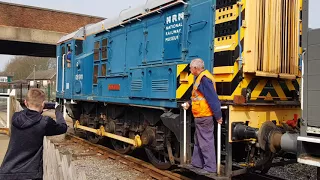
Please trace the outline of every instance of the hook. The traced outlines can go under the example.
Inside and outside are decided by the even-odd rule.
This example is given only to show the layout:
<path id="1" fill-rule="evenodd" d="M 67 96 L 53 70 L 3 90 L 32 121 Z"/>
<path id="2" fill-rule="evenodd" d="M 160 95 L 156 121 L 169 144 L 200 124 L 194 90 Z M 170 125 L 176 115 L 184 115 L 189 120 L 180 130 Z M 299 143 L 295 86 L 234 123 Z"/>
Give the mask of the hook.
<path id="1" fill-rule="evenodd" d="M 148 12 L 151 11 L 147 8 L 143 9 L 146 11 L 144 12 Z M 146 2 L 144 6 L 145 8 L 149 0 L 146 0 Z"/>

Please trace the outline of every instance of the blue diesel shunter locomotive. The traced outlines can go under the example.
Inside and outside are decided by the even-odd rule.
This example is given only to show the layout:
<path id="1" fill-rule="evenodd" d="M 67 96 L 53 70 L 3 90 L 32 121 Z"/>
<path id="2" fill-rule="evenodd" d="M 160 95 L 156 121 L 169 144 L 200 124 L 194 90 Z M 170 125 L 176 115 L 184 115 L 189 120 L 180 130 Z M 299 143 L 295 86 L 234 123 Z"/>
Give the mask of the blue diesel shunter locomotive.
<path id="1" fill-rule="evenodd" d="M 84 135 L 92 142 L 96 143 L 104 136 L 110 137 L 114 148 L 121 153 L 128 153 L 136 147 L 145 147 L 148 156 L 153 164 L 158 168 L 165 169 L 180 161 L 181 154 L 185 151 L 190 160 L 191 148 L 188 142 L 188 150 L 182 149 L 183 133 L 183 118 L 180 114 L 181 108 L 181 103 L 189 99 L 192 86 L 193 78 L 188 65 L 193 58 L 202 58 L 205 62 L 205 67 L 212 70 L 213 64 L 214 29 L 215 11 L 215 0 L 190 0 L 186 1 L 178 0 L 149 0 L 145 6 L 123 11 L 115 19 L 108 19 L 92 25 L 88 25 L 60 39 L 57 46 L 57 100 L 65 105 L 67 114 L 73 118 L 77 133 Z M 190 125 L 187 131 L 190 142 Z"/>
<path id="2" fill-rule="evenodd" d="M 307 32 L 307 28 L 301 18 L 308 18 L 303 8 L 308 8 L 308 1 L 292 0 L 267 1 L 262 0 L 148 0 L 144 6 L 119 12 L 117 17 L 83 27 L 76 31 L 61 38 L 57 46 L 57 101 L 64 104 L 64 113 L 72 118 L 76 134 L 83 136 L 92 142 L 97 143 L 103 138 L 109 138 L 115 150 L 121 153 L 126 154 L 137 148 L 143 148 L 153 165 L 161 169 L 167 169 L 177 164 L 186 164 L 190 163 L 193 146 L 194 123 L 192 113 L 181 108 L 181 104 L 190 99 L 194 78 L 189 69 L 189 62 L 197 57 L 204 60 L 206 69 L 213 72 L 217 93 L 221 102 L 224 122 L 222 126 L 217 128 L 217 165 L 219 173 L 220 164 L 224 165 L 224 176 L 230 178 L 253 169 L 266 173 L 273 166 L 278 166 L 297 161 L 308 164 L 317 164 L 302 154 L 308 151 L 314 153 L 314 149 L 309 149 L 310 142 L 320 142 L 303 137 L 314 130 L 307 130 L 306 123 L 301 119 L 302 115 L 301 106 L 303 98 L 300 86 L 309 81 L 300 82 L 303 74 L 301 65 L 303 55 L 301 38 L 302 34 L 301 27 Z M 314 101 L 310 101 L 312 107 L 316 107 Z M 312 91 L 317 88 L 311 86 Z M 278 161 L 272 161 L 276 157 Z"/>

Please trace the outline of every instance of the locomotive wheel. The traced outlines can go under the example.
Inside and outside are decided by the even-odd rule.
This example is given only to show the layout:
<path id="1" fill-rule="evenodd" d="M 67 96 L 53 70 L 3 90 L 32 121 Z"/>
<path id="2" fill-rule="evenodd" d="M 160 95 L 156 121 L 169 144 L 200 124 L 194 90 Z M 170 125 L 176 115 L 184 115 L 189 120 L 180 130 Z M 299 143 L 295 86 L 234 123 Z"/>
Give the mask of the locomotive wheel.
<path id="1" fill-rule="evenodd" d="M 121 154 L 128 154 L 132 152 L 132 145 L 119 141 L 120 140 L 111 139 L 111 143 L 115 150 Z M 127 134 L 124 130 L 123 132 L 121 131 L 115 132 L 116 125 L 115 121 L 111 121 L 109 122 L 109 126 L 111 133 L 112 133 L 125 137 L 129 137 L 125 134 Z"/>
<path id="2" fill-rule="evenodd" d="M 116 151 L 122 154 L 128 154 L 132 152 L 132 148 L 131 148 L 132 146 L 126 143 L 116 140 L 112 139 L 111 142 L 113 146 Z"/>
<path id="3" fill-rule="evenodd" d="M 149 147 L 145 147 L 145 151 L 150 162 L 157 168 L 163 170 L 169 169 L 172 165 L 172 163 L 170 162 L 167 143 L 169 142 L 170 144 L 172 155 L 178 157 L 178 150 L 179 152 L 177 141 L 170 131 L 170 130 L 163 126 L 159 128 L 158 128 L 156 132 L 156 140 L 153 144 L 152 146 L 158 148 L 156 149 Z M 172 160 L 174 164 L 174 159 L 172 159 Z"/>
<path id="4" fill-rule="evenodd" d="M 88 141 L 90 141 L 92 143 L 97 144 L 99 142 L 100 138 L 100 136 L 96 135 L 96 134 L 91 132 L 87 132 L 87 137 Z M 88 125 L 88 127 L 94 128 L 96 127 L 92 124 Z"/>
<path id="5" fill-rule="evenodd" d="M 132 152 L 132 145 L 126 143 L 113 139 L 111 139 L 111 143 L 115 150 L 121 154 L 128 154 Z M 118 135 L 120 135 L 119 133 Z"/>
<path id="6" fill-rule="evenodd" d="M 153 165 L 157 168 L 163 170 L 169 169 L 172 166 L 169 160 L 170 159 L 166 157 L 160 152 L 155 151 L 147 147 L 145 149 L 146 155 L 147 153 L 148 158 Z"/>
<path id="7" fill-rule="evenodd" d="M 81 138 L 86 138 L 86 131 L 79 129 L 73 128 L 75 135 Z M 84 116 L 82 115 L 79 120 L 80 125 L 82 125 L 86 126 L 87 124 L 87 122 Z M 73 121 L 73 126 L 75 125 L 76 119 L 72 119 Z"/>

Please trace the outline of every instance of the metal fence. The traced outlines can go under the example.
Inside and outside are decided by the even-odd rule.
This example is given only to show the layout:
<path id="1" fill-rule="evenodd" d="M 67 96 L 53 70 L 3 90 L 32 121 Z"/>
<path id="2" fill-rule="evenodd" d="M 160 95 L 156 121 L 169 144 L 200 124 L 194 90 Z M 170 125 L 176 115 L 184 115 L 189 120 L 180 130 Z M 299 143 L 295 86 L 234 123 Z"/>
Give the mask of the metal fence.
<path id="1" fill-rule="evenodd" d="M 52 85 L 48 84 L 48 86 L 40 86 L 39 84 L 36 86 L 31 86 L 27 84 L 23 83 L 17 83 L 9 86 L 0 88 L 0 93 L 2 92 L 6 92 L 9 88 L 10 90 L 15 89 L 16 91 L 16 95 L 17 99 L 21 104 L 25 100 L 27 93 L 30 88 L 37 88 L 42 90 L 46 94 L 46 98 L 45 101 L 52 102 L 54 102 L 56 98 L 56 94 L 55 87 L 52 87 Z"/>
<path id="2" fill-rule="evenodd" d="M 0 92 L 0 133 L 10 134 L 11 118 L 14 112 L 19 111 L 22 109 L 19 103 L 16 99 L 16 91 L 7 89 L 7 91 L 5 92 Z"/>

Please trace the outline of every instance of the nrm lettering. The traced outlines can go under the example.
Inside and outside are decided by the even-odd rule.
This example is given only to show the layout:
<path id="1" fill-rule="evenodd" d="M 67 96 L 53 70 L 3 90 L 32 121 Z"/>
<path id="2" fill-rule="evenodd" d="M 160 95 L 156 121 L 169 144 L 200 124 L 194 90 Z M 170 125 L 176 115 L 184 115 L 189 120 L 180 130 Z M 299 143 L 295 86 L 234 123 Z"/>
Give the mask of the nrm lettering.
<path id="1" fill-rule="evenodd" d="M 184 12 L 180 12 L 182 13 L 175 14 L 167 17 L 166 20 L 166 24 L 168 24 L 183 20 L 184 18 Z"/>

